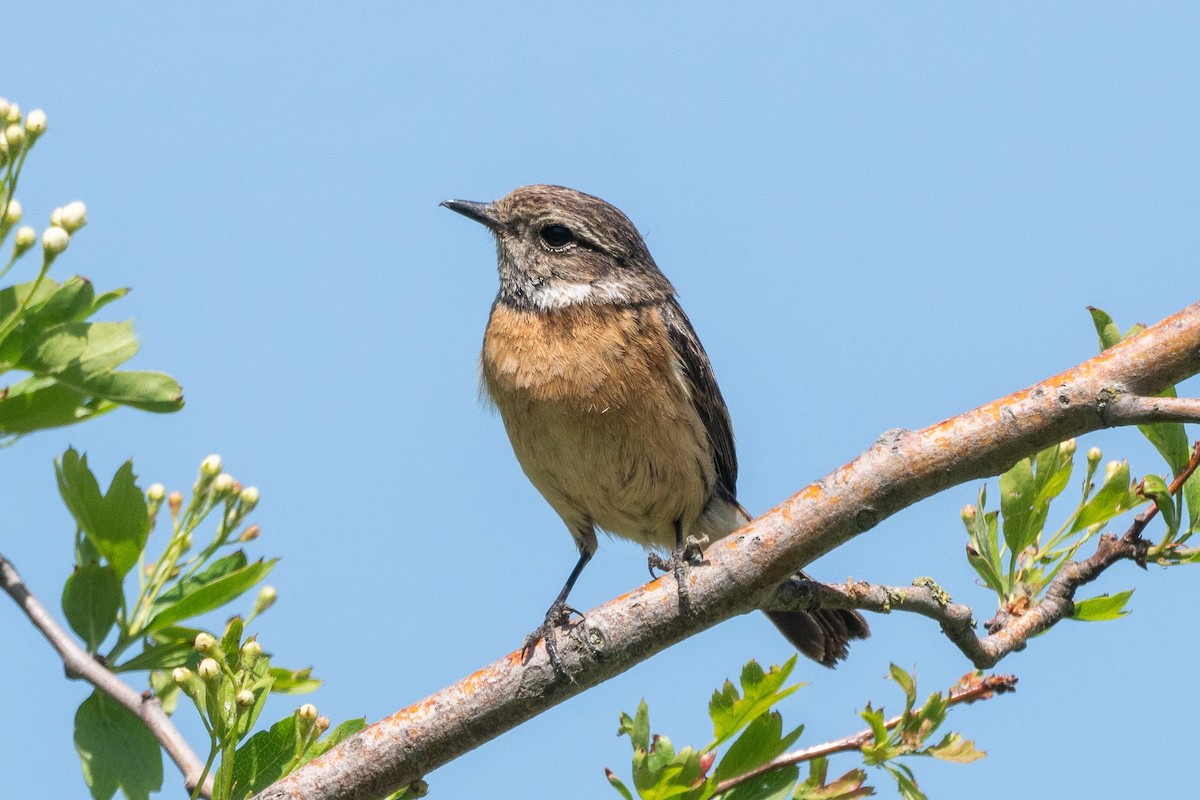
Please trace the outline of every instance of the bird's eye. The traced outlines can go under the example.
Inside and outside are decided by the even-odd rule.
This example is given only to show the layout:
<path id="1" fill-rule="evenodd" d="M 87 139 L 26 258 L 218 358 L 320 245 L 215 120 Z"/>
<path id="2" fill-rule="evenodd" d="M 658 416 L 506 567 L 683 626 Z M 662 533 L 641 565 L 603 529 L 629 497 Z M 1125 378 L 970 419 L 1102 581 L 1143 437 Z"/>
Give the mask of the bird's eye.
<path id="1" fill-rule="evenodd" d="M 556 224 L 552 224 L 541 228 L 539 233 L 541 238 L 546 245 L 554 249 L 566 247 L 574 241 L 574 237 L 571 231 L 565 226 Z"/>

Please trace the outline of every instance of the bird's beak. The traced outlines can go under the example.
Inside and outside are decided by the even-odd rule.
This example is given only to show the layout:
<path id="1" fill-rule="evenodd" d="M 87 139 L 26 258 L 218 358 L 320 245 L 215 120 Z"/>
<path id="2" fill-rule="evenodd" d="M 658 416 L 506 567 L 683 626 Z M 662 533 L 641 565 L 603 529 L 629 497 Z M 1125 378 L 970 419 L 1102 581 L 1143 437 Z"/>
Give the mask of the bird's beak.
<path id="1" fill-rule="evenodd" d="M 471 201 L 451 199 L 444 201 L 440 205 L 478 222 L 495 231 L 501 228 L 502 224 L 497 209 L 493 203 L 483 203 Z"/>

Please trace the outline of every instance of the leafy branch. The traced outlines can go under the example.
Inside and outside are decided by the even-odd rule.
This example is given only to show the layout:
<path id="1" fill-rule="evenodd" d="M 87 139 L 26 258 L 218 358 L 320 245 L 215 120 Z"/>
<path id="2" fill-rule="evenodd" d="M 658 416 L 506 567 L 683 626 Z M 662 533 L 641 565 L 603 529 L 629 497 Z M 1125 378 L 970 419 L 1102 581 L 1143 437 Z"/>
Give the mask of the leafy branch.
<path id="1" fill-rule="evenodd" d="M 77 200 L 55 209 L 40 237 L 31 226 L 18 226 L 25 213 L 15 194 L 26 160 L 47 128 L 46 113 L 35 109 L 23 118 L 17 105 L 0 98 L 0 246 L 13 234 L 11 254 L 0 273 L 3 278 L 41 242 L 41 263 L 33 280 L 0 290 L 0 374 L 15 370 L 29 375 L 0 390 L 0 441 L 10 441 L 33 431 L 82 422 L 124 405 L 156 412 L 173 412 L 183 407 L 182 389 L 172 377 L 158 372 L 118 370 L 139 348 L 130 323 L 93 322 L 88 319 L 129 292 L 123 288 L 97 294 L 88 279 L 75 276 L 60 284 L 49 276 L 50 269 L 88 220 L 85 204 Z"/>
<path id="2" fill-rule="evenodd" d="M 952 732 L 930 745 L 933 734 L 943 725 L 951 706 L 986 699 L 1015 689 L 1016 677 L 968 674 L 945 694 L 933 693 L 921 707 L 916 707 L 916 683 L 908 673 L 892 664 L 889 675 L 905 692 L 904 712 L 890 719 L 869 704 L 860 714 L 870 727 L 854 735 L 799 750 L 787 750 L 802 736 L 804 725 L 783 734 L 782 716 L 773 707 L 803 684 L 782 687 L 797 659 L 764 672 L 753 660 L 742 669 L 740 694 L 730 681 L 714 693 L 708 709 L 714 726 L 714 740 L 700 751 L 687 746 L 677 751 L 667 736 L 650 735 L 649 708 L 643 699 L 634 717 L 622 713 L 619 734 L 629 736 L 633 748 L 632 773 L 634 790 L 642 800 L 707 800 L 718 797 L 724 800 L 791 797 L 795 800 L 850 800 L 873 794 L 862 769 L 852 770 L 834 781 L 826 782 L 829 755 L 859 751 L 866 766 L 880 767 L 893 777 L 905 798 L 923 798 L 911 769 L 896 760 L 907 756 L 926 756 L 965 764 L 985 756 L 971 742 Z M 605 772 L 612 786 L 627 800 L 634 794 L 610 769 Z M 797 764 L 812 762 L 807 780 L 800 782 Z M 732 741 L 723 757 L 716 763 L 717 747 Z"/>

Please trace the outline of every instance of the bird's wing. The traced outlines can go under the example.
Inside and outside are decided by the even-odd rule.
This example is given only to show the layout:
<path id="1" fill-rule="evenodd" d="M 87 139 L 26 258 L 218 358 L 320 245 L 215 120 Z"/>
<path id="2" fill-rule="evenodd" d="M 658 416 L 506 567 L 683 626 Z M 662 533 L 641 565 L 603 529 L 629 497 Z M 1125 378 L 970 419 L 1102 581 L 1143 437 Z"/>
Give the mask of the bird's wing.
<path id="1" fill-rule="evenodd" d="M 708 357 L 685 313 L 673 297 L 661 302 L 659 309 L 675 354 L 681 378 L 693 405 L 706 430 L 713 451 L 716 475 L 715 493 L 736 504 L 737 462 L 731 420 L 717 383 Z"/>

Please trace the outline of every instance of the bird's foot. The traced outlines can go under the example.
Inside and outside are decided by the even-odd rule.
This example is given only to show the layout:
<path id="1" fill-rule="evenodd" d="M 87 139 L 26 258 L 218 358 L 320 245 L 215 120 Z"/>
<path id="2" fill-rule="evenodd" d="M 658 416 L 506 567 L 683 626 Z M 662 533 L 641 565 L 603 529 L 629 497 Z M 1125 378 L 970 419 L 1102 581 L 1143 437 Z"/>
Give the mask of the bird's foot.
<path id="1" fill-rule="evenodd" d="M 577 614 L 582 618 L 583 614 L 569 605 L 562 601 L 557 601 L 548 609 L 543 623 L 534 630 L 525 638 L 522 648 L 522 657 L 523 663 L 527 663 L 533 652 L 539 640 L 544 640 L 547 654 L 552 668 L 556 674 L 567 674 L 558 652 L 556 638 L 557 629 L 568 627 L 571 614 Z"/>
<path id="2" fill-rule="evenodd" d="M 657 553 L 651 552 L 648 556 L 648 565 L 652 579 L 657 577 L 654 571 L 671 572 L 676 580 L 680 610 L 685 615 L 691 612 L 685 579 L 687 569 L 702 563 L 703 555 L 702 547 L 710 541 L 707 536 L 698 537 L 688 536 L 682 544 L 665 559 Z"/>

